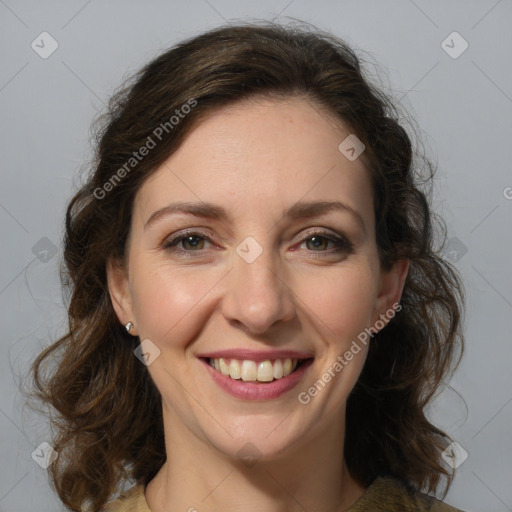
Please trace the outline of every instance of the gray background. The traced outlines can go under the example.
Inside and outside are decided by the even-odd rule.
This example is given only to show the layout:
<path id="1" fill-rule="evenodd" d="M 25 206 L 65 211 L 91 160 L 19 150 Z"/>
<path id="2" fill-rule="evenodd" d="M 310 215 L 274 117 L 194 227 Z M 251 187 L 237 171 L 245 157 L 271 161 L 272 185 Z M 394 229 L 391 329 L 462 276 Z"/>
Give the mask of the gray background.
<path id="1" fill-rule="evenodd" d="M 0 283 L 1 318 L 0 399 L 0 511 L 54 511 L 62 509 L 47 483 L 46 473 L 30 455 L 50 435 L 45 419 L 26 408 L 19 389 L 33 356 L 66 328 L 58 275 L 63 217 L 67 201 L 78 182 L 78 168 L 90 157 L 89 130 L 92 121 L 121 79 L 153 57 L 157 51 L 189 36 L 228 21 L 275 18 L 284 23 L 294 18 L 313 23 L 342 37 L 376 61 L 395 92 L 423 130 L 424 141 L 439 167 L 434 203 L 447 222 L 450 240 L 448 255 L 463 274 L 468 293 L 465 327 L 467 350 L 457 373 L 431 410 L 434 419 L 469 453 L 461 465 L 446 501 L 468 511 L 512 511 L 512 435 L 512 386 L 510 329 L 512 314 L 511 238 L 512 176 L 510 171 L 512 134 L 512 90 L 511 86 L 512 8 L 511 0 L 451 1 L 400 0 L 392 1 L 349 1 L 263 0 L 257 2 L 226 0 L 191 0 L 185 3 L 157 1 L 36 1 L 0 0 L 0 73 L 1 159 L 0 220 L 2 231 Z M 30 45 L 45 30 L 58 42 L 58 49 L 44 60 Z M 440 44 L 455 30 L 470 44 L 467 50 L 455 59 Z M 454 52 L 461 48 L 461 41 L 447 39 Z"/>

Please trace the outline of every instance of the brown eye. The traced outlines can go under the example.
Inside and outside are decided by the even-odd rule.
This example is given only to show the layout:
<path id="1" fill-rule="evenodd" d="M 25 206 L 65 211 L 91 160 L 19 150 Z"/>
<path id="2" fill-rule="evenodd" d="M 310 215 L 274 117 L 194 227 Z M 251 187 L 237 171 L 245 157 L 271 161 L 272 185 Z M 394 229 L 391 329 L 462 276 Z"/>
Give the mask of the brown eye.
<path id="1" fill-rule="evenodd" d="M 200 237 L 194 235 L 190 235 L 190 236 L 183 237 L 181 240 L 183 248 L 187 251 L 187 246 L 193 250 L 202 249 L 204 244 L 204 240 Z"/>
<path id="2" fill-rule="evenodd" d="M 306 241 L 306 245 L 309 242 L 311 242 L 310 247 L 307 247 L 313 250 L 319 250 L 326 249 L 329 242 L 332 242 L 325 237 L 321 236 L 314 235 L 316 236 L 309 237 Z"/>
<path id="3" fill-rule="evenodd" d="M 344 252 L 348 253 L 352 252 L 353 246 L 345 237 L 339 237 L 329 234 L 321 232 L 322 233 L 313 233 L 307 238 L 303 240 L 302 244 L 305 244 L 307 249 L 313 252 L 322 253 L 326 253 L 325 255 Z M 328 244 L 332 244 L 330 248 Z"/>
<path id="4" fill-rule="evenodd" d="M 206 248 L 205 245 L 206 242 L 211 243 L 210 237 L 204 233 L 195 231 L 193 232 L 188 232 L 184 234 L 175 236 L 166 242 L 164 246 L 164 250 L 174 253 L 183 254 L 196 252 L 200 252 Z"/>

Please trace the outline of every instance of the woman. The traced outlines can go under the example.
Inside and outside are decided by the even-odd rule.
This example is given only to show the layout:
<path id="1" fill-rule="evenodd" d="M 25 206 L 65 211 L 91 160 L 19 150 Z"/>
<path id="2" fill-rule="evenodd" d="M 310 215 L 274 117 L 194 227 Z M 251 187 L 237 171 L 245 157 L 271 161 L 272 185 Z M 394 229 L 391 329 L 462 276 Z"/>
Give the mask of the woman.
<path id="1" fill-rule="evenodd" d="M 38 394 L 57 410 L 55 448 L 59 455 L 49 471 L 57 493 L 70 510 L 140 511 L 191 510 L 456 510 L 420 492 L 434 492 L 443 478 L 449 486 L 452 476 L 440 456 L 451 440 L 426 419 L 424 408 L 457 362 L 462 348 L 461 320 L 462 288 L 457 272 L 434 250 L 433 221 L 422 184 L 433 176 L 428 161 L 414 158 L 411 143 L 390 101 L 366 80 L 355 53 L 341 40 L 314 31 L 266 24 L 222 27 L 184 42 L 153 60 L 113 98 L 99 134 L 97 160 L 89 178 L 73 199 L 67 210 L 65 244 L 66 285 L 70 287 L 69 333 L 43 352 L 33 364 Z M 57 367 L 43 376 L 42 364 L 57 357 Z M 113 502 L 130 478 L 135 485 Z"/>

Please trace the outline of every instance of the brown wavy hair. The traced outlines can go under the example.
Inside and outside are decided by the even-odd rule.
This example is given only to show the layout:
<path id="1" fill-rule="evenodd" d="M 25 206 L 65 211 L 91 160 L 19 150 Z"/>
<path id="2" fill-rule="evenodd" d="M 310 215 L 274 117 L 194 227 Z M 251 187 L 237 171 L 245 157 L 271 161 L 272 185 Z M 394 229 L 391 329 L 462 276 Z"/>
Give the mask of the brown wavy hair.
<path id="1" fill-rule="evenodd" d="M 54 446 L 59 458 L 48 468 L 52 484 L 64 504 L 72 510 L 99 509 L 129 480 L 146 485 L 156 474 L 166 460 L 160 395 L 147 370 L 133 354 L 140 340 L 128 334 L 114 313 L 107 286 L 106 267 L 108 259 L 124 261 L 134 198 L 142 183 L 177 149 L 183 139 L 202 118 L 222 106 L 253 97 L 304 98 L 344 123 L 367 146 L 363 156 L 373 181 L 377 244 L 382 268 L 387 270 L 400 258 L 409 258 L 410 266 L 401 301 L 402 309 L 371 341 L 366 365 L 347 403 L 345 458 L 352 475 L 367 486 L 378 476 L 393 476 L 420 490 L 436 491 L 442 477 L 448 487 L 453 476 L 442 463 L 440 455 L 450 438 L 428 421 L 427 405 L 460 360 L 463 341 L 462 328 L 463 288 L 458 273 L 441 255 L 447 231 L 429 207 L 434 167 L 412 144 L 396 104 L 367 78 L 361 59 L 344 41 L 312 27 L 298 24 L 285 26 L 267 23 L 220 27 L 185 41 L 157 56 L 116 91 L 95 127 L 96 154 L 83 183 L 67 207 L 64 241 L 64 259 L 61 271 L 62 284 L 69 293 L 67 333 L 42 352 L 33 363 L 34 396 L 53 408 Z M 193 102 L 198 102 L 169 129 L 155 147 L 117 181 L 111 179 L 160 126 Z M 438 245 L 436 225 L 441 227 L 442 239 Z"/>

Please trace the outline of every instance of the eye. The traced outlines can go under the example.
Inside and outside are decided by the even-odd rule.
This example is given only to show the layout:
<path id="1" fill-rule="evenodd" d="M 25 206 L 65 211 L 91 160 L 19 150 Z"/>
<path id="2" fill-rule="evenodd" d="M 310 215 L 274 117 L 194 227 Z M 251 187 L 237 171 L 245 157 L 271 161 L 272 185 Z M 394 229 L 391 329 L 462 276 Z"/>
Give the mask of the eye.
<path id="1" fill-rule="evenodd" d="M 307 237 L 302 240 L 300 246 L 306 245 L 306 250 L 312 253 L 319 253 L 312 255 L 314 257 L 327 257 L 331 255 L 343 253 L 348 254 L 353 253 L 353 246 L 345 237 L 337 236 L 327 232 L 321 231 L 309 232 Z M 200 253 L 208 248 L 205 244 L 213 243 L 212 237 L 202 231 L 194 230 L 190 230 L 172 237 L 164 243 L 164 249 L 169 252 L 176 253 L 180 255 L 193 257 L 195 253 Z"/>
<path id="2" fill-rule="evenodd" d="M 310 235 L 301 242 L 301 246 L 306 244 L 306 248 L 312 252 L 322 253 L 318 257 L 341 253 L 349 253 L 353 252 L 353 246 L 345 237 L 341 237 L 322 231 L 318 231 L 307 234 Z M 329 250 L 329 244 L 331 244 L 330 248 L 334 250 Z"/>
<path id="3" fill-rule="evenodd" d="M 164 249 L 172 252 L 183 253 L 198 252 L 203 251 L 205 242 L 212 242 L 211 238 L 205 233 L 198 231 L 189 231 L 176 236 L 165 242 Z"/>

